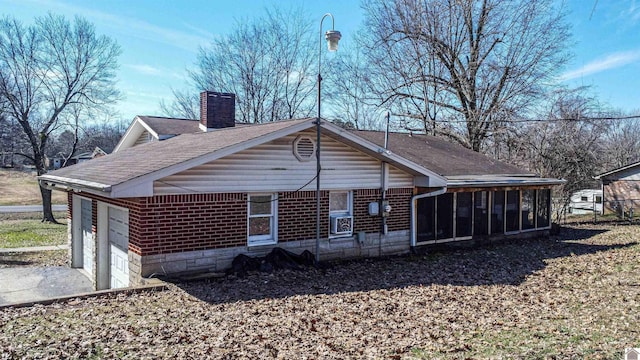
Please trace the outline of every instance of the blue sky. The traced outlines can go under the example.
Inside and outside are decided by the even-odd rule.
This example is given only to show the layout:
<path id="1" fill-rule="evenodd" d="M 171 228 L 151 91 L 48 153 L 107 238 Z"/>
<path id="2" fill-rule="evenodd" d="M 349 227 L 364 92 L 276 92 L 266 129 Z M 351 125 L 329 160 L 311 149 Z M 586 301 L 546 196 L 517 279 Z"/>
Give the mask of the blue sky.
<path id="1" fill-rule="evenodd" d="M 124 50 L 119 60 L 118 86 L 126 98 L 115 107 L 122 119 L 130 120 L 136 115 L 161 115 L 158 102 L 171 99 L 171 87 L 179 89 L 185 88 L 187 79 L 186 69 L 193 67 L 199 46 L 206 46 L 213 39 L 230 31 L 236 20 L 261 15 L 271 4 L 301 6 L 312 18 L 317 16 L 318 22 L 313 30 L 319 32 L 319 21 L 324 13 L 330 12 L 335 16 L 336 28 L 343 33 L 340 48 L 348 48 L 351 38 L 364 19 L 359 0 L 246 0 L 192 0 L 186 1 L 142 0 L 83 1 L 73 0 L 0 0 L 0 14 L 14 16 L 26 24 L 49 11 L 72 18 L 76 13 L 95 24 L 98 33 L 106 35 L 116 40 Z M 568 66 L 560 71 L 560 82 L 571 86 L 590 85 L 601 100 L 628 112 L 640 109 L 639 81 L 640 77 L 640 0 L 564 0 L 570 11 L 569 21 L 573 27 L 574 57 Z M 325 20 L 325 31 L 330 27 L 329 22 Z"/>

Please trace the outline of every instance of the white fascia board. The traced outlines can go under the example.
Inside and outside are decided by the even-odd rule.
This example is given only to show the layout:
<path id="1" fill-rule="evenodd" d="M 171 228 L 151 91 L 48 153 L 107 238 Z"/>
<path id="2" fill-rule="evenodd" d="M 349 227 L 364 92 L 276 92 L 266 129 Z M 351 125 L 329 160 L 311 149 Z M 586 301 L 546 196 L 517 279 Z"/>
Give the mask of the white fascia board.
<path id="1" fill-rule="evenodd" d="M 80 192 L 84 192 L 93 194 L 104 197 L 113 197 L 111 193 L 111 186 L 103 184 L 81 180 L 48 175 L 43 175 L 39 177 L 39 183 L 43 184 L 47 188 L 53 190 Z"/>
<path id="2" fill-rule="evenodd" d="M 369 151 L 369 155 L 382 161 L 387 162 L 398 167 L 402 167 L 410 170 L 414 172 L 414 176 L 417 174 L 429 177 L 429 183 L 430 187 L 442 187 L 446 186 L 447 182 L 446 178 L 441 175 L 436 173 L 406 159 L 393 153 L 393 152 L 349 132 L 327 121 L 322 121 L 322 127 L 338 136 L 348 140 L 356 144 Z"/>
<path id="3" fill-rule="evenodd" d="M 145 188 L 142 184 L 148 184 L 151 188 L 151 193 L 153 186 L 153 182 L 163 178 L 192 168 L 218 159 L 280 138 L 297 132 L 306 130 L 314 126 L 315 119 L 309 119 L 309 120 L 251 139 L 232 146 L 209 153 L 159 170 L 139 177 L 114 186 L 120 189 L 126 188 L 139 189 Z M 152 196 L 153 194 L 145 196 Z"/>
<path id="4" fill-rule="evenodd" d="M 143 127 L 145 129 L 154 137 L 159 140 L 160 138 L 158 134 L 145 122 L 142 119 L 138 118 L 139 122 Z"/>
<path id="5" fill-rule="evenodd" d="M 153 182 L 148 182 L 132 185 L 126 182 L 125 183 L 113 186 L 109 196 L 112 198 L 121 198 L 144 197 L 149 197 L 153 196 Z"/>
<path id="6" fill-rule="evenodd" d="M 47 182 L 54 184 L 67 185 L 76 185 L 80 187 L 89 188 L 105 192 L 110 191 L 111 187 L 110 185 L 103 184 L 95 182 L 87 181 L 79 179 L 75 179 L 50 175 L 44 175 L 39 176 L 39 180 Z"/>
<path id="7" fill-rule="evenodd" d="M 136 116 L 112 152 L 112 153 L 116 153 L 124 148 L 130 148 L 135 142 L 142 132 L 140 126 L 144 127 L 143 122 L 138 115 Z"/>
<path id="8" fill-rule="evenodd" d="M 637 163 L 630 164 L 626 166 L 619 168 L 600 174 L 593 177 L 594 179 L 599 180 L 603 178 L 604 177 L 620 172 L 639 166 L 640 166 L 640 162 L 635 162 Z"/>
<path id="9" fill-rule="evenodd" d="M 480 176 L 476 179 L 467 178 L 461 179 L 449 178 L 447 185 L 448 188 L 465 187 L 483 187 L 506 186 L 546 186 L 559 185 L 563 184 L 567 181 L 562 179 L 544 178 L 523 177 L 519 178 L 518 177 L 508 178 L 491 178 L 484 176 Z"/>

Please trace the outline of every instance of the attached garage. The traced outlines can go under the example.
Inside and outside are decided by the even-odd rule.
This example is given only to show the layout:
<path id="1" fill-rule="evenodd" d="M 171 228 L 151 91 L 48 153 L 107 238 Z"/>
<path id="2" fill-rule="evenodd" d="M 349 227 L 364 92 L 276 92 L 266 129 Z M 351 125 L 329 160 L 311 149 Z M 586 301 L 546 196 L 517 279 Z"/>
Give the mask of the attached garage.
<path id="1" fill-rule="evenodd" d="M 110 288 L 120 288 L 129 286 L 128 246 L 129 240 L 129 229 L 128 210 L 109 206 L 108 209 L 108 235 L 110 262 Z"/>
<path id="2" fill-rule="evenodd" d="M 129 287 L 129 261 L 128 257 L 129 237 L 129 213 L 127 209 L 102 202 L 72 194 L 72 218 L 80 221 L 71 221 L 72 245 L 72 267 L 82 268 L 98 290 L 112 288 Z M 97 225 L 93 222 L 97 219 Z"/>

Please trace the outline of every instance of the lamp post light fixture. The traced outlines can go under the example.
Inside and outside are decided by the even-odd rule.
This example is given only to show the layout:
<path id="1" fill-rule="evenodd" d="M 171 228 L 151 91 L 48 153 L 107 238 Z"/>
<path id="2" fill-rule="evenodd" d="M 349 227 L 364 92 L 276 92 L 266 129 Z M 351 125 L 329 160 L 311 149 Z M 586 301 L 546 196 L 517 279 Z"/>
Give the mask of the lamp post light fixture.
<path id="1" fill-rule="evenodd" d="M 320 262 L 320 244 L 321 202 L 320 179 L 321 166 L 320 159 L 321 125 L 321 83 L 322 79 L 321 74 L 322 42 L 322 36 L 323 22 L 326 17 L 331 17 L 332 23 L 332 28 L 324 34 L 327 42 L 328 50 L 329 52 L 337 51 L 338 47 L 338 42 L 341 38 L 341 33 L 334 28 L 334 16 L 330 13 L 326 13 L 322 18 L 320 24 L 320 42 L 318 62 L 317 89 L 317 109 L 316 130 L 317 134 L 316 145 L 316 156 L 317 160 L 316 165 L 316 235 L 315 258 L 316 262 Z"/>

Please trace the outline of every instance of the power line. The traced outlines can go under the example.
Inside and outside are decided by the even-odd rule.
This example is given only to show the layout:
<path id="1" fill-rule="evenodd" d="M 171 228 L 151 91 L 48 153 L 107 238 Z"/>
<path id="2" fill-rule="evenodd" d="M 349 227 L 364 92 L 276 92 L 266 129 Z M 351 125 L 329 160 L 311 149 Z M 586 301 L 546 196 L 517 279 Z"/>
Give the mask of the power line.
<path id="1" fill-rule="evenodd" d="M 631 115 L 629 116 L 618 116 L 596 117 L 565 118 L 543 119 L 515 119 L 495 120 L 490 122 L 503 123 L 512 123 L 555 122 L 572 122 L 595 121 L 610 121 L 627 120 L 640 119 L 640 115 Z M 468 123 L 468 120 L 461 119 L 451 120 L 445 119 L 443 120 L 436 120 L 435 123 Z M 416 116 L 409 114 L 393 114 L 399 116 L 409 116 L 418 120 L 419 120 Z M 432 122 L 431 119 L 427 121 Z"/>

